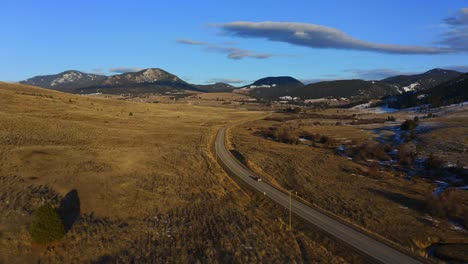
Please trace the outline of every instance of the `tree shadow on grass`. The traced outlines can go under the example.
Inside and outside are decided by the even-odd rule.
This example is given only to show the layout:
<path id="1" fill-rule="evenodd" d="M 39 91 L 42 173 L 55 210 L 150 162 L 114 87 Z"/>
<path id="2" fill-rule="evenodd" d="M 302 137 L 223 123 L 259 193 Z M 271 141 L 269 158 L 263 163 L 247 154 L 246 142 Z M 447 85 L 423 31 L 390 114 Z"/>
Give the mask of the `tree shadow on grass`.
<path id="1" fill-rule="evenodd" d="M 57 211 L 61 218 L 64 225 L 65 231 L 66 232 L 68 232 L 79 217 L 80 215 L 80 201 L 78 193 L 76 189 L 73 189 L 65 195 L 65 197 L 61 200 L 60 205 Z"/>
<path id="2" fill-rule="evenodd" d="M 395 193 L 393 192 L 369 188 L 369 191 L 375 193 L 384 197 L 387 199 L 400 204 L 409 208 L 420 212 L 424 211 L 425 205 L 424 201 L 422 200 L 411 198 L 399 193 Z"/>

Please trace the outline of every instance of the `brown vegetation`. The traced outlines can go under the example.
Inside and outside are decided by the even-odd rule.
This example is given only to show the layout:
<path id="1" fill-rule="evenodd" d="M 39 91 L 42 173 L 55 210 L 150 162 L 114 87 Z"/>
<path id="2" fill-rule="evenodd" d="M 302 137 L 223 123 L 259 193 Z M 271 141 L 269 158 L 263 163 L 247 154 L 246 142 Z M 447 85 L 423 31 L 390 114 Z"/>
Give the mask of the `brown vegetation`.
<path id="1" fill-rule="evenodd" d="M 335 126 L 336 120 L 324 119 L 302 119 L 297 115 L 291 119 L 285 118 L 280 123 L 271 119 L 247 123 L 232 130 L 232 141 L 237 149 L 248 161 L 249 167 L 268 181 L 287 189 L 293 189 L 298 192 L 298 196 L 314 204 L 355 224 L 389 239 L 424 256 L 427 248 L 436 242 L 420 243 L 416 241 L 428 241 L 428 238 L 437 238 L 429 241 L 463 243 L 468 242 L 462 232 L 454 230 L 451 225 L 444 224 L 438 225 L 426 219 L 426 194 L 435 187 L 432 183 L 417 177 L 407 180 L 402 172 L 379 166 L 378 161 L 391 160 L 388 154 L 394 147 L 371 140 L 377 136 L 371 132 L 378 125 Z M 314 142 L 323 135 L 335 138 L 340 142 L 346 142 L 346 149 L 353 160 L 335 155 L 335 148 L 331 149 L 282 144 L 256 136 L 255 132 L 271 126 L 285 126 L 294 128 L 298 136 Z M 410 145 L 398 149 L 397 158 L 401 164 L 412 165 L 416 156 Z M 468 197 L 466 191 L 457 192 L 457 201 L 467 201 Z M 326 125 L 314 126 L 315 121 Z M 389 130 L 389 137 L 395 133 Z M 374 119 L 369 113 L 367 118 Z M 468 208 L 464 203 L 463 208 Z"/>
<path id="2" fill-rule="evenodd" d="M 463 198 L 459 191 L 453 188 L 449 188 L 437 196 L 431 193 L 427 195 L 425 202 L 426 202 L 426 206 L 425 210 L 431 215 L 439 218 L 456 220 L 465 227 L 468 228 L 468 208 L 463 204 L 468 202 L 459 200 Z"/>
<path id="3" fill-rule="evenodd" d="M 215 131 L 228 122 L 237 122 L 263 117 L 264 113 L 170 103 L 166 104 L 139 103 L 77 96 L 20 85 L 0 84 L 0 206 L 0 263 L 20 263 L 43 262 L 47 263 L 140 262 L 158 263 L 177 262 L 223 263 L 228 262 L 345 262 L 334 249 L 333 243 L 324 246 L 320 237 L 303 233 L 299 230 L 291 232 L 281 231 L 278 219 L 286 217 L 285 212 L 266 202 L 256 206 L 256 199 L 246 195 L 224 173 L 209 152 L 209 147 Z M 29 229 L 34 211 L 45 202 L 59 208 L 65 194 L 75 189 L 79 193 L 80 205 L 79 215 L 62 240 L 48 247 L 34 247 L 30 238 Z"/>
<path id="4" fill-rule="evenodd" d="M 391 160 L 387 153 L 387 152 L 391 150 L 390 146 L 368 141 L 361 145 L 352 145 L 346 148 L 345 151 L 346 155 L 352 157 L 358 161 L 366 161 L 371 159 L 374 160 Z"/>

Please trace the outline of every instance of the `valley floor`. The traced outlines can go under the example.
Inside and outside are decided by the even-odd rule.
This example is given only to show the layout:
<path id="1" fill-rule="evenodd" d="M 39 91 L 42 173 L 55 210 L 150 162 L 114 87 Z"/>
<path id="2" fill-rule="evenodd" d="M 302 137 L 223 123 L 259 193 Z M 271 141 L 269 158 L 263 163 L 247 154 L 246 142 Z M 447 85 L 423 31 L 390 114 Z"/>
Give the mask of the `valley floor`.
<path id="1" fill-rule="evenodd" d="M 231 130 L 230 139 L 232 146 L 247 166 L 260 175 L 267 181 L 287 190 L 293 190 L 299 197 L 348 221 L 353 224 L 398 244 L 403 247 L 423 256 L 434 255 L 435 246 L 440 248 L 436 252 L 442 259 L 467 260 L 468 232 L 461 226 L 468 224 L 468 193 L 465 188 L 468 183 L 465 164 L 468 160 L 466 149 L 468 111 L 430 119 L 420 119 L 415 139 L 396 143 L 395 137 L 400 131 L 400 124 L 407 118 L 413 118 L 418 113 L 405 113 L 377 114 L 360 111 L 336 110 L 332 109 L 318 112 L 310 110 L 301 114 L 276 113 L 267 118 L 246 123 Z M 384 152 L 383 148 L 389 148 L 388 152 L 418 152 L 421 157 L 431 156 L 450 167 L 459 164 L 459 172 L 456 182 L 451 185 L 443 185 L 445 193 L 440 197 L 432 198 L 444 179 L 442 172 L 450 169 L 434 168 L 435 176 L 426 170 L 406 171 L 410 166 L 399 166 L 404 162 L 397 159 L 390 161 L 390 156 Z M 344 150 L 353 146 L 364 146 L 353 156 Z M 437 203 L 437 209 L 451 211 L 435 215 L 431 202 Z M 394 115 L 397 121 L 389 122 L 385 121 L 389 115 Z M 456 176 L 448 175 L 450 179 Z"/>

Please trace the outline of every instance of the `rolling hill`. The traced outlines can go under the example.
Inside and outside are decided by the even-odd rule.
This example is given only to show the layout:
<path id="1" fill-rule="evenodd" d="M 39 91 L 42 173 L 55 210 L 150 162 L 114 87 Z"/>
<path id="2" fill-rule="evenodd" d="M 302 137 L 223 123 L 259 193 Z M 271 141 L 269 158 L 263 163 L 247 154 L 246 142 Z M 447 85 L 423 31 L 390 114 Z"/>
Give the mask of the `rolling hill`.
<path id="1" fill-rule="evenodd" d="M 218 83 L 203 85 L 195 85 L 191 84 L 201 90 L 208 92 L 232 92 L 236 87 L 226 83 L 218 82 Z"/>
<path id="2" fill-rule="evenodd" d="M 430 105 L 430 107 L 436 107 L 468 101 L 468 72 L 454 79 L 436 86 L 430 89 L 413 92 L 408 92 L 397 96 L 391 97 L 387 99 L 390 107 L 399 108 L 404 108 L 425 105 Z"/>
<path id="3" fill-rule="evenodd" d="M 235 92 L 246 94 L 248 94 L 253 97 L 260 99 L 268 100 L 272 99 L 276 99 L 281 96 L 288 95 L 295 90 L 300 87 L 304 86 L 304 84 L 298 80 L 292 77 L 286 76 L 280 76 L 278 77 L 268 77 L 260 79 L 254 82 L 239 89 L 236 89 Z"/>
<path id="4" fill-rule="evenodd" d="M 53 75 L 47 75 L 32 77 L 19 83 L 24 84 L 45 88 L 67 92 L 72 92 L 76 89 L 84 87 L 96 86 L 103 82 L 107 77 L 102 75 L 91 74 L 85 73 L 78 71 L 73 70 L 69 70 Z"/>
<path id="5" fill-rule="evenodd" d="M 453 79 L 458 77 L 463 73 L 455 71 L 437 68 L 428 71 L 421 74 L 411 75 L 400 75 L 387 78 L 381 81 L 392 85 L 396 85 L 402 92 L 415 91 L 426 90 Z"/>
<path id="6" fill-rule="evenodd" d="M 350 99 L 352 101 L 361 101 L 399 93 L 399 91 L 395 86 L 379 81 L 366 81 L 357 79 L 355 80 L 343 80 L 320 82 L 307 85 L 294 90 L 291 94 L 291 96 L 298 97 L 302 99 L 333 98 L 340 98 L 342 97 Z"/>

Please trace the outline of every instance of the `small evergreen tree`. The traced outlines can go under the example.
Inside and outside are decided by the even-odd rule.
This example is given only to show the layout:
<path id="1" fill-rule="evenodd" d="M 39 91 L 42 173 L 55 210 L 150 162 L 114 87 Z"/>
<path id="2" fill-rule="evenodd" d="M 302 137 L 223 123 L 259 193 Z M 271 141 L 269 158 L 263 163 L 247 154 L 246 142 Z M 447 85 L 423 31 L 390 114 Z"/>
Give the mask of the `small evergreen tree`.
<path id="1" fill-rule="evenodd" d="M 39 207 L 35 213 L 30 230 L 30 235 L 34 241 L 40 244 L 45 244 L 62 239 L 65 235 L 64 226 L 60 217 L 55 210 L 50 204 L 46 204 Z"/>
<path id="2" fill-rule="evenodd" d="M 412 130 L 416 129 L 416 128 L 418 124 L 418 122 L 414 120 L 407 120 L 401 124 L 400 129 L 403 130 Z"/>

